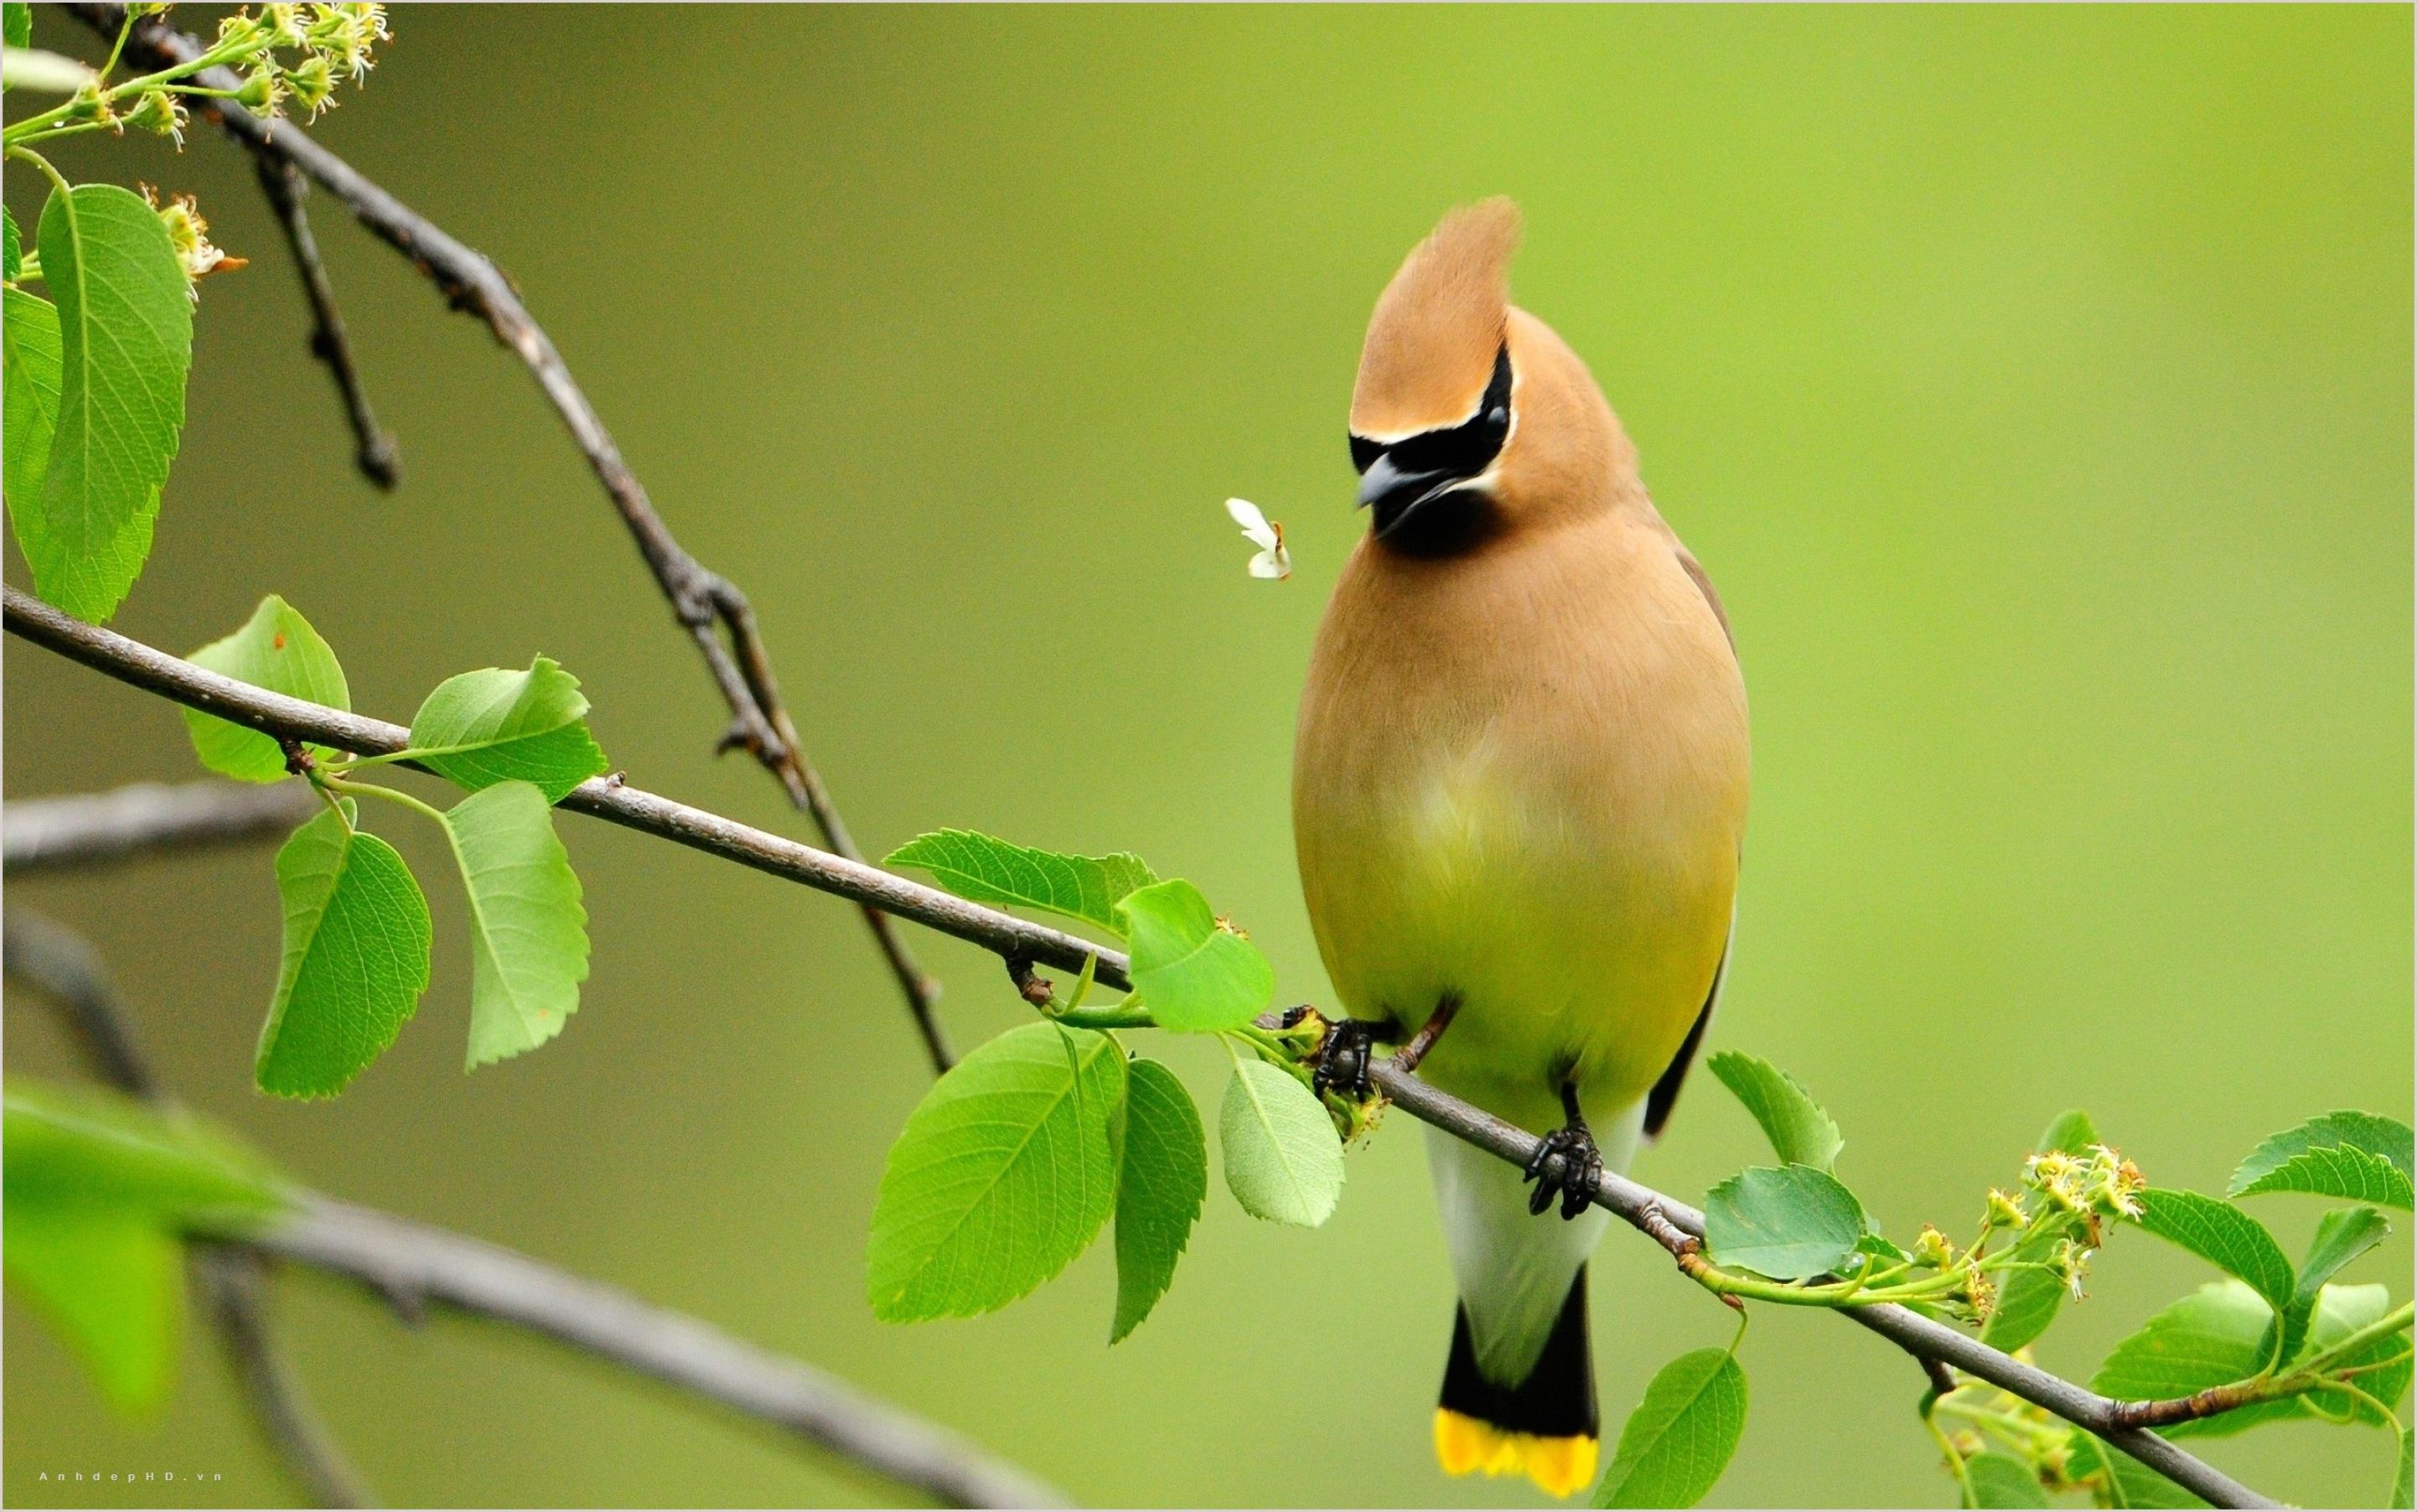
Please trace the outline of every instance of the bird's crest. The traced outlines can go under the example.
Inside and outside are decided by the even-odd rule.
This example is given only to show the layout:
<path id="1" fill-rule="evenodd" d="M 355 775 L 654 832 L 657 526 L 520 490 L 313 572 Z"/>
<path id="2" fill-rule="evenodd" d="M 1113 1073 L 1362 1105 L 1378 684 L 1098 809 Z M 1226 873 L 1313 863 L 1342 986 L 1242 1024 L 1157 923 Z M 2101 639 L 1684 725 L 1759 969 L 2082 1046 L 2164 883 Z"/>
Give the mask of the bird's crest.
<path id="1" fill-rule="evenodd" d="M 1408 255 L 1376 305 L 1365 342 L 1351 405 L 1350 428 L 1359 436 L 1386 440 L 1466 420 L 1484 392 L 1505 337 L 1508 305 L 1507 265 L 1520 238 L 1521 217 L 1513 202 L 1497 196 L 1452 210 Z"/>

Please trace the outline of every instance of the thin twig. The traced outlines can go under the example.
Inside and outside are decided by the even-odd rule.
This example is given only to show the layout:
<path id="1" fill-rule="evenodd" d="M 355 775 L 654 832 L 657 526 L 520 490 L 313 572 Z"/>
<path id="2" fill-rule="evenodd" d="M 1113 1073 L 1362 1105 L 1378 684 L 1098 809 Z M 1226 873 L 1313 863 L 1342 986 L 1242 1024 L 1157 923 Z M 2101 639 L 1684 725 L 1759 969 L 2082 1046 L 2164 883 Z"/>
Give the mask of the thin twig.
<path id="1" fill-rule="evenodd" d="M 894 913 L 987 948 L 1006 960 L 1078 970 L 1091 958 L 1097 982 L 1111 988 L 1130 988 L 1130 961 L 1124 954 L 603 778 L 574 790 L 563 805 Z M 272 734 L 372 754 L 403 749 L 408 732 L 390 724 L 283 696 L 229 680 L 69 616 L 9 586 L 0 595 L 7 630 L 128 683 Z M 2099 1436 L 2206 1500 L 2225 1507 L 2277 1505 L 2151 1431 L 2124 1425 L 2122 1404 L 2043 1371 L 1903 1306 L 1882 1304 L 1835 1309 L 1912 1355 L 1988 1382 Z M 1412 1116 L 1524 1168 L 1543 1143 L 1536 1137 L 1434 1088 L 1387 1061 L 1370 1072 L 1379 1091 Z M 1699 1241 L 1705 1226 L 1695 1208 L 1619 1176 L 1604 1174 L 1594 1202 L 1650 1234 L 1659 1226 Z"/>
<path id="2" fill-rule="evenodd" d="M 271 786 L 208 780 L 176 785 L 142 782 L 99 793 L 9 802 L 0 811 L 0 865 L 9 877 L 100 865 L 160 851 L 192 849 L 258 840 L 283 833 L 312 815 L 318 805 L 310 791 L 291 783 Z"/>
<path id="3" fill-rule="evenodd" d="M 862 860 L 823 782 L 806 756 L 783 698 L 751 604 L 737 586 L 699 563 L 673 536 L 549 337 L 522 303 L 510 281 L 484 255 L 456 239 L 312 139 L 290 120 L 266 121 L 227 101 L 213 99 L 198 107 L 263 160 L 299 170 L 345 205 L 368 229 L 409 258 L 456 308 L 477 315 L 522 359 L 564 421 L 636 543 L 663 595 L 694 642 L 733 716 L 723 747 L 742 746 L 780 780 L 793 805 L 811 814 L 830 850 L 852 862 Z M 935 1015 L 938 983 L 920 970 L 892 923 L 869 904 L 863 910 L 935 1070 L 948 1070 L 952 1059 Z M 155 19 L 137 23 L 127 51 L 157 67 L 195 59 L 204 52 L 201 42 Z M 103 35 L 115 37 L 126 17 L 123 6 L 76 3 L 66 8 Z M 212 87 L 233 88 L 240 82 L 221 68 L 198 76 Z"/>
<path id="4" fill-rule="evenodd" d="M 309 1197 L 289 1214 L 244 1242 L 266 1253 L 357 1280 L 382 1297 L 443 1306 L 511 1323 L 760 1419 L 955 1506 L 1053 1506 L 1065 1504 L 1062 1494 L 946 1430 L 865 1397 L 799 1362 L 758 1349 L 694 1318 L 653 1306 L 618 1289 L 570 1274 L 481 1241 L 348 1204 Z"/>
<path id="5" fill-rule="evenodd" d="M 359 1508 L 374 1504 L 359 1478 L 308 1403 L 275 1343 L 259 1281 L 257 1261 L 247 1254 L 206 1242 L 195 1244 L 190 1255 L 190 1278 L 223 1340 L 244 1398 L 281 1459 L 317 1505 Z M 84 937 L 38 913 L 13 907 L 0 917 L 0 950 L 7 970 L 57 1003 L 96 1071 L 110 1084 L 155 1105 L 173 1107 L 139 1050 L 131 1022 L 96 954 Z"/>
<path id="6" fill-rule="evenodd" d="M 259 153 L 253 162 L 263 191 L 281 223 L 314 318 L 309 349 L 330 370 L 356 438 L 356 463 L 362 474 L 382 490 L 393 490 L 399 479 L 399 456 L 393 436 L 379 426 L 354 360 L 339 306 L 304 209 L 309 183 L 292 163 Z"/>

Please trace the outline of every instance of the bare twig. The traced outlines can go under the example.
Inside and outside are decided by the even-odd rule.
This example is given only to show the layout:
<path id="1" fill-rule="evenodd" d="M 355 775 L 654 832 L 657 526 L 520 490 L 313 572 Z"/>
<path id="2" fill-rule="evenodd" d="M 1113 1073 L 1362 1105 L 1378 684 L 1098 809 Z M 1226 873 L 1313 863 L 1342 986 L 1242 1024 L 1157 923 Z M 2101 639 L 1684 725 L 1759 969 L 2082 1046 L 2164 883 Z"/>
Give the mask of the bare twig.
<path id="1" fill-rule="evenodd" d="M 394 438 L 378 425 L 353 359 L 339 306 L 310 227 L 305 206 L 309 181 L 290 163 L 263 153 L 255 156 L 254 167 L 265 194 L 281 223 L 314 317 L 310 350 L 329 368 L 356 437 L 356 464 L 364 476 L 381 489 L 393 490 L 398 481 L 399 459 Z"/>
<path id="2" fill-rule="evenodd" d="M 314 1504 L 326 1507 L 365 1507 L 376 1504 L 315 1413 L 310 1411 L 290 1367 L 267 1329 L 265 1283 L 258 1257 L 248 1250 L 207 1241 L 196 1241 L 191 1251 L 191 1278 L 227 1347 L 231 1365 L 257 1420 Z"/>
<path id="3" fill-rule="evenodd" d="M 615 1287 L 574 1275 L 484 1242 L 346 1204 L 312 1197 L 247 1243 L 270 1255 L 356 1279 L 385 1298 L 405 1298 L 507 1321 L 763 1420 L 955 1506 L 1050 1506 L 1065 1504 L 1062 1494 L 943 1429 L 882 1404 L 797 1361 L 758 1349 L 694 1318 L 655 1307 Z"/>
<path id="4" fill-rule="evenodd" d="M 886 910 L 983 946 L 1010 962 L 1078 970 L 1091 957 L 1097 982 L 1115 989 L 1132 985 L 1126 955 L 647 793 L 601 779 L 588 782 L 564 802 L 570 807 Z M 9 586 L 3 596 L 6 629 L 121 680 L 268 733 L 372 754 L 403 750 L 407 733 L 399 726 L 272 694 L 204 670 L 116 634 L 74 619 Z M 2043 1371 L 1902 1306 L 1882 1304 L 1835 1309 L 1916 1357 L 1990 1382 L 2099 1437 L 2219 1506 L 2277 1505 L 2151 1431 L 2126 1424 L 2124 1405 Z M 1411 1115 L 1523 1168 L 1542 1144 L 1538 1138 L 1422 1082 L 1391 1062 L 1380 1062 L 1370 1074 L 1378 1090 Z M 1690 1205 L 1608 1172 L 1600 1179 L 1594 1202 L 1650 1234 L 1664 1228 L 1680 1236 L 1674 1255 L 1703 1235 L 1703 1215 Z"/>
<path id="5" fill-rule="evenodd" d="M 374 1505 L 346 1458 L 327 1434 L 278 1351 L 269 1326 L 256 1260 L 249 1254 L 205 1242 L 194 1245 L 190 1259 L 190 1281 L 227 1346 L 228 1357 L 248 1405 L 284 1464 L 316 1504 L 336 1508 Z M 121 1090 L 162 1107 L 173 1105 L 147 1068 L 127 1015 L 97 955 L 82 936 L 44 916 L 13 907 L 0 917 L 0 948 L 8 972 L 57 1002 L 99 1075 Z"/>
<path id="6" fill-rule="evenodd" d="M 410 259 L 457 308 L 481 317 L 501 343 L 519 356 L 562 419 L 631 535 L 659 587 L 696 645 L 734 719 L 723 746 L 742 746 L 780 780 L 793 805 L 811 814 L 831 851 L 860 864 L 859 853 L 818 774 L 807 759 L 783 701 L 751 604 L 739 588 L 692 557 L 671 533 L 545 331 L 526 311 L 511 283 L 486 256 L 459 241 L 312 140 L 290 120 L 266 121 L 227 101 L 210 100 L 196 105 L 266 163 L 305 173 L 353 211 L 364 226 Z M 869 903 L 863 910 L 935 1069 L 945 1071 L 952 1060 L 935 1015 L 938 984 L 920 969 L 892 924 Z M 127 44 L 127 55 L 159 66 L 192 60 L 204 52 L 198 40 L 155 19 L 138 23 Z M 125 19 L 123 6 L 76 3 L 66 8 L 104 36 L 114 38 Z M 198 76 L 211 87 L 234 88 L 239 81 L 222 68 Z"/>
<path id="7" fill-rule="evenodd" d="M 0 863 L 10 877 L 114 863 L 137 855 L 259 840 L 285 832 L 318 810 L 315 799 L 296 785 L 266 786 L 210 780 L 176 785 L 141 783 L 94 794 L 11 802 L 0 810 Z"/>

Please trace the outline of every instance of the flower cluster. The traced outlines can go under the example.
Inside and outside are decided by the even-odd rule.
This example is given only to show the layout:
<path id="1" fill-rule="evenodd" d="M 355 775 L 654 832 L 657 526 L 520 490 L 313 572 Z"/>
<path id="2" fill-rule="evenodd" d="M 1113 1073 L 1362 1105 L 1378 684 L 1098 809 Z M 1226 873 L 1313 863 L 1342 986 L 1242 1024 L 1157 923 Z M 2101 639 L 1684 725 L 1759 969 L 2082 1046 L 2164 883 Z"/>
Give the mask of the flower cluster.
<path id="1" fill-rule="evenodd" d="M 255 16 L 242 9 L 221 20 L 213 47 L 189 67 L 153 79 L 123 112 L 113 110 L 112 99 L 122 99 L 122 91 L 92 90 L 89 100 L 80 96 L 75 104 L 84 116 L 172 137 L 180 147 L 188 113 L 182 97 L 196 94 L 230 99 L 253 114 L 279 117 L 291 103 L 313 117 L 335 105 L 336 85 L 344 79 L 359 84 L 374 65 L 373 47 L 391 38 L 384 4 L 270 4 Z M 239 82 L 234 90 L 208 89 L 187 81 L 211 66 L 236 69 Z M 134 15 L 155 14 L 166 6 L 132 7 Z"/>
<path id="2" fill-rule="evenodd" d="M 142 186 L 145 200 L 152 205 L 165 230 L 190 285 L 211 273 L 235 270 L 247 266 L 247 259 L 231 256 L 208 240 L 208 225 L 192 195 L 179 195 L 161 206 L 152 186 Z M 189 293 L 198 301 L 198 291 L 189 287 Z"/>

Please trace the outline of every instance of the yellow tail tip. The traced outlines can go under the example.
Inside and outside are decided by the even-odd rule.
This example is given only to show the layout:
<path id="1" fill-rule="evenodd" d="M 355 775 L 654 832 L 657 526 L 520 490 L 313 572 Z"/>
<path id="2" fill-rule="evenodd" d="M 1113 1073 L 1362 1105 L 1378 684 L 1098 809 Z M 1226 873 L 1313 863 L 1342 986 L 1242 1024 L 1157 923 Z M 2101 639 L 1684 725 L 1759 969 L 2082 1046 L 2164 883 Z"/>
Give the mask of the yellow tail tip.
<path id="1" fill-rule="evenodd" d="M 1600 1443 L 1593 1436 L 1543 1436 L 1508 1430 L 1450 1409 L 1438 1408 L 1435 1417 L 1435 1439 L 1437 1459 L 1446 1474 L 1457 1476 L 1482 1471 L 1490 1476 L 1522 1473 L 1549 1495 L 1566 1498 L 1584 1489 L 1596 1476 Z"/>

